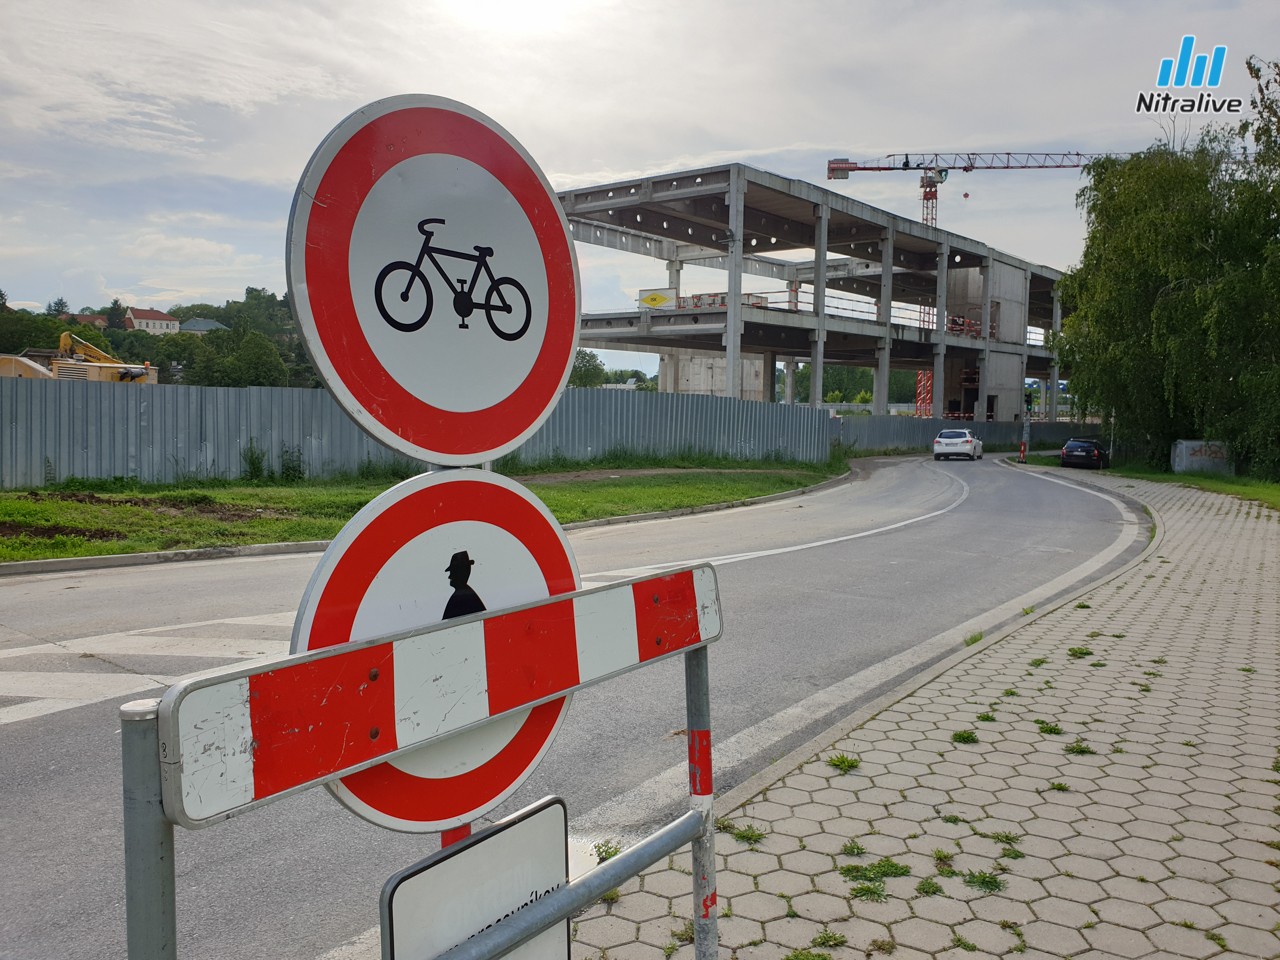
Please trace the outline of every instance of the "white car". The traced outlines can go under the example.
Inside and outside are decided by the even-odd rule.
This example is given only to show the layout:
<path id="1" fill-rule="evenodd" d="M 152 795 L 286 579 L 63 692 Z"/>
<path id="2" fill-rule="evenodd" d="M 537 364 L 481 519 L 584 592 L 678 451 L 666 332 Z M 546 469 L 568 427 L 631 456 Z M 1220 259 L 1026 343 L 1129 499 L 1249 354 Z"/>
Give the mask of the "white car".
<path id="1" fill-rule="evenodd" d="M 965 457 L 970 460 L 981 459 L 983 455 L 983 443 L 971 429 L 943 429 L 933 441 L 933 457 L 935 461 L 945 458 L 956 457 Z"/>

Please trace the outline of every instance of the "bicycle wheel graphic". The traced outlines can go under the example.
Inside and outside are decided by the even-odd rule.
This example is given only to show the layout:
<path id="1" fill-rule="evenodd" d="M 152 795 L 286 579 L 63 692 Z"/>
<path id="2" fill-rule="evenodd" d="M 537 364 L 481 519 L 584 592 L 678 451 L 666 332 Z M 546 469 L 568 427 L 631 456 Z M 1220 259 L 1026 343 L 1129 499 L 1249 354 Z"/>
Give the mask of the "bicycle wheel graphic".
<path id="1" fill-rule="evenodd" d="M 378 310 L 384 320 L 395 329 L 405 332 L 412 332 L 421 328 L 428 322 L 433 306 L 433 296 L 427 277 L 413 264 L 406 261 L 395 261 L 386 265 L 379 274 L 375 284 L 375 299 Z"/>
<path id="2" fill-rule="evenodd" d="M 489 326 L 496 335 L 505 341 L 515 341 L 521 338 L 529 328 L 531 317 L 531 307 L 528 295 L 522 285 L 512 278 L 504 277 L 495 280 L 485 293 L 484 310 Z"/>

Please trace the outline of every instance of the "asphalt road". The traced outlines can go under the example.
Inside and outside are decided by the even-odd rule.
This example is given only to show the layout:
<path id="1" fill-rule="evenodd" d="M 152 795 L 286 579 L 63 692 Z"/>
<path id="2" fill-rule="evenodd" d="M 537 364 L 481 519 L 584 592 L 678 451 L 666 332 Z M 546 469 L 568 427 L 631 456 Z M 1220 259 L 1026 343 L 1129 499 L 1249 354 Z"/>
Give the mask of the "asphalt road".
<path id="1" fill-rule="evenodd" d="M 987 460 L 971 463 L 900 458 L 859 463 L 860 478 L 823 493 L 730 511 L 575 531 L 570 537 L 584 582 L 600 583 L 698 559 L 715 561 L 725 618 L 725 633 L 710 654 L 717 791 L 726 790 L 917 670 L 956 649 L 964 636 L 1023 616 L 1021 611 L 1117 565 L 1146 542 L 1144 515 L 1114 500 Z M 286 648 L 294 610 L 318 557 L 305 555 L 222 560 L 0 579 L 0 792 L 4 813 L 0 826 L 0 959 L 124 957 L 118 705 L 150 695 L 175 676 Z M 365 824 L 318 788 L 198 832 L 177 831 L 179 955 L 189 960 L 321 956 L 377 924 L 378 893 L 387 877 L 435 849 L 435 837 L 396 834 Z M 566 798 L 575 838 L 634 840 L 685 807 L 684 673 L 677 658 L 578 693 L 563 729 L 534 775 L 493 818 L 554 792 Z"/>

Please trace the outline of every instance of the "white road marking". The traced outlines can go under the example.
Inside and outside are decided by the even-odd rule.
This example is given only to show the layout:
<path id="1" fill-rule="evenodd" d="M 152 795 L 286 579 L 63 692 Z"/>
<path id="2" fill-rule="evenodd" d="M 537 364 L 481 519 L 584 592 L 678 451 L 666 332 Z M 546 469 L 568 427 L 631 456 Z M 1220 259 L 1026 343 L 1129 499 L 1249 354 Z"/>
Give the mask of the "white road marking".
<path id="1" fill-rule="evenodd" d="M 0 650 L 0 660 L 10 660 L 31 655 L 75 657 L 151 656 L 156 657 L 208 658 L 238 661 L 284 655 L 289 652 L 288 634 L 295 616 L 294 610 L 274 613 L 166 625 L 11 648 Z M 28 699 L 24 702 L 0 708 L 0 726 L 129 695 L 165 688 L 179 678 L 138 673 L 86 671 L 0 671 L 0 696 Z M 234 637 L 236 626 L 266 627 L 279 631 L 280 639 Z M 220 636 L 183 636 L 182 632 L 217 626 Z"/>

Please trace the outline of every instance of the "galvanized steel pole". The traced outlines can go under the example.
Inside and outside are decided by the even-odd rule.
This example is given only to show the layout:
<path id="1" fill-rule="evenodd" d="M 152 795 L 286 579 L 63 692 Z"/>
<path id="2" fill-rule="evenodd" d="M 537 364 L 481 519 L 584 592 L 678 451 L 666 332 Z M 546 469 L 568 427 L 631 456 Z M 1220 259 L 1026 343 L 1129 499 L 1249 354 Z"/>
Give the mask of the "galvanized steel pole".
<path id="1" fill-rule="evenodd" d="M 122 760 L 127 954 L 129 960 L 177 960 L 174 847 L 173 826 L 164 815 L 161 796 L 161 772 L 157 723 L 158 698 L 128 702 L 120 707 Z"/>
<path id="2" fill-rule="evenodd" d="M 692 842 L 693 904 L 695 960 L 718 960 L 718 919 L 714 841 L 714 797 L 712 779 L 709 679 L 707 649 L 703 647 L 685 654 L 686 693 L 691 807 L 703 816 L 703 830 Z"/>

